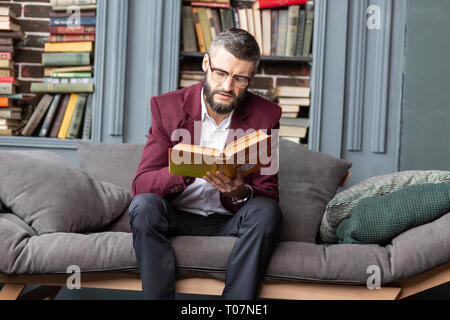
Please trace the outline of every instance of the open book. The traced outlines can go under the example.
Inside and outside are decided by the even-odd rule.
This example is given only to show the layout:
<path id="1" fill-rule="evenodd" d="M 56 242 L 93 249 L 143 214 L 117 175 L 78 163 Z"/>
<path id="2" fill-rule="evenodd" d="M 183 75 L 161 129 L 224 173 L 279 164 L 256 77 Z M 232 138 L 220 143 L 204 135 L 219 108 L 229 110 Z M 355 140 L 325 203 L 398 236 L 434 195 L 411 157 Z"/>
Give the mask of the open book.
<path id="1" fill-rule="evenodd" d="M 216 171 L 220 171 L 233 180 L 236 173 L 236 167 L 240 167 L 244 176 L 254 172 L 258 170 L 262 167 L 270 163 L 271 151 L 271 136 L 265 134 L 261 129 L 252 133 L 240 138 L 229 144 L 222 150 L 197 145 L 179 144 L 169 149 L 169 172 L 173 174 L 201 178 L 209 172 L 215 175 Z"/>

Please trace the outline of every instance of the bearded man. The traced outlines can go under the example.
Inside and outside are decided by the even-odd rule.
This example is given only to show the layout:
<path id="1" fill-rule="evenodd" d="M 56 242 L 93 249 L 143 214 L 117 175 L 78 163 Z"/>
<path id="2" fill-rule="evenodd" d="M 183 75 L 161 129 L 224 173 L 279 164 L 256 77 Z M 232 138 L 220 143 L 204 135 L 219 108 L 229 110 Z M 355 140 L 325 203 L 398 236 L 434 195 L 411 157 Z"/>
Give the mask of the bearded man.
<path id="1" fill-rule="evenodd" d="M 230 179 L 220 172 L 210 173 L 202 178 L 185 177 L 168 173 L 168 150 L 181 141 L 172 141 L 176 130 L 186 130 L 193 140 L 181 142 L 223 150 L 226 144 L 234 140 L 234 131 L 265 130 L 270 134 L 272 129 L 278 129 L 282 109 L 277 105 L 249 92 L 248 87 L 257 70 L 260 59 L 260 49 L 254 37 L 244 30 L 228 29 L 216 36 L 202 62 L 205 79 L 200 84 L 151 98 L 152 124 L 139 167 L 132 185 L 133 198 L 129 210 L 135 252 L 141 274 L 143 299 L 174 299 L 176 262 L 170 238 L 177 236 L 224 236 L 237 237 L 228 260 L 225 287 L 222 294 L 223 299 L 255 299 L 260 282 L 266 271 L 274 246 L 275 234 L 282 218 L 282 213 L 278 204 L 278 174 L 261 174 L 261 169 L 244 177 L 238 168 L 235 179 Z"/>

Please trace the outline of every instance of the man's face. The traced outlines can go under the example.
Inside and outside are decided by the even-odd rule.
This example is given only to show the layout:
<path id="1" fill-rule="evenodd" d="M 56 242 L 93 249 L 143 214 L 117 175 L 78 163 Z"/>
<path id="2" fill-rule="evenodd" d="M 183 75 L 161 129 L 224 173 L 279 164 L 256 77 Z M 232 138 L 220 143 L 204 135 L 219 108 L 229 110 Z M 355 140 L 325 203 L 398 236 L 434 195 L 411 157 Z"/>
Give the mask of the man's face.
<path id="1" fill-rule="evenodd" d="M 251 79 L 254 69 L 254 63 L 236 58 L 224 48 L 219 48 L 214 51 L 212 56 L 206 55 L 203 60 L 203 69 L 206 73 L 205 81 L 203 85 L 206 101 L 209 105 L 216 113 L 225 115 L 238 108 L 245 96 L 247 87 L 243 87 L 238 83 L 239 77 Z M 229 75 L 222 81 L 216 81 L 217 76 L 213 77 L 211 67 L 221 74 L 225 71 Z"/>

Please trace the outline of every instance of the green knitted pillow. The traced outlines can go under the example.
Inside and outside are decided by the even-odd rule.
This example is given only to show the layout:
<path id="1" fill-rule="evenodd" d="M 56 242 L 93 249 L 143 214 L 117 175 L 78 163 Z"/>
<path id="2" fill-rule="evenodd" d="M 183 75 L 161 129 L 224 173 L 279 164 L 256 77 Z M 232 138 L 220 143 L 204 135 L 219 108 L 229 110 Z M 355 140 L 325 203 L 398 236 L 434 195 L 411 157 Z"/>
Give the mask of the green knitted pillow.
<path id="1" fill-rule="evenodd" d="M 336 234 L 336 229 L 343 219 L 350 217 L 355 206 L 362 199 L 377 195 L 384 195 L 408 186 L 421 184 L 434 183 L 450 183 L 450 171 L 428 170 L 409 170 L 369 178 L 337 194 L 327 205 L 325 213 L 322 217 L 320 228 L 320 237 L 325 242 L 334 243 L 338 241 Z"/>
<path id="2" fill-rule="evenodd" d="M 376 244 L 385 245 L 389 243 L 393 238 L 407 230 L 430 222 L 449 212 L 450 212 L 450 184 L 444 183 L 438 184 L 430 184 L 414 185 L 406 187 L 383 196 L 373 196 L 360 200 L 354 209 L 351 217 L 344 219 L 339 225 L 337 229 L 337 235 L 339 239 L 339 243 Z"/>

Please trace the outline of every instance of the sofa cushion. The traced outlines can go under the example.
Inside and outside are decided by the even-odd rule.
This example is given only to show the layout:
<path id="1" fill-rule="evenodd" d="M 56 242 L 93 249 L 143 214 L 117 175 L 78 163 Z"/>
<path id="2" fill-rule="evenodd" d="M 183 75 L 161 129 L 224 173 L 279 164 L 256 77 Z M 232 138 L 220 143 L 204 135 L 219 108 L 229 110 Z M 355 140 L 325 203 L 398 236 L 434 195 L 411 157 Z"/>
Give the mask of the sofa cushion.
<path id="1" fill-rule="evenodd" d="M 383 196 L 376 196 L 365 198 L 359 201 L 355 207 L 351 216 L 343 220 L 337 228 L 337 235 L 339 239 L 339 243 L 358 243 L 363 244 L 368 243 L 384 245 L 388 244 L 394 237 L 414 227 L 425 224 L 438 218 L 450 211 L 450 184 L 444 183 L 439 184 L 432 184 L 414 185 L 406 187 Z"/>
<path id="2" fill-rule="evenodd" d="M 77 143 L 79 164 L 82 169 L 94 177 L 100 180 L 109 182 L 131 191 L 132 182 L 136 174 L 137 170 L 143 151 L 145 144 L 111 144 L 79 141 Z"/>
<path id="3" fill-rule="evenodd" d="M 2 181 L 0 188 L 0 199 L 6 206 L 39 234 L 58 232 L 83 232 L 94 231 L 109 224 L 127 209 L 132 195 L 127 191 L 110 183 L 98 181 L 63 158 L 52 152 L 44 151 L 0 151 L 0 174 Z"/>
<path id="4" fill-rule="evenodd" d="M 377 195 L 384 195 L 407 186 L 419 184 L 450 182 L 450 171 L 426 170 L 413 170 L 409 171 L 403 171 L 369 178 L 337 194 L 328 204 L 320 226 L 320 237 L 324 242 L 335 243 L 339 240 L 336 235 L 336 229 L 342 220 L 351 216 L 353 209 L 360 200 L 369 197 Z"/>
<path id="5" fill-rule="evenodd" d="M 320 152 L 316 152 L 296 143 L 284 139 L 280 139 L 279 160 L 279 186 L 280 204 L 283 214 L 283 220 L 280 227 L 280 241 L 300 241 L 304 242 L 315 243 L 318 232 L 319 226 L 327 204 L 335 195 L 337 190 L 344 178 L 351 165 L 351 163 Z"/>

